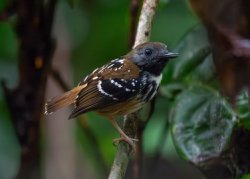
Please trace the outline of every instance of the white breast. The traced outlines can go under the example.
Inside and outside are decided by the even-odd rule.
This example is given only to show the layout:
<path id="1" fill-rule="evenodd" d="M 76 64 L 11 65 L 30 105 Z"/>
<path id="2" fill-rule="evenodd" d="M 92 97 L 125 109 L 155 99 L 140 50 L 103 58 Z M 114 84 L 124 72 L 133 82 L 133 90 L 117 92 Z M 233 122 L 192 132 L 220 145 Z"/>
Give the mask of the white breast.
<path id="1" fill-rule="evenodd" d="M 158 87 L 161 82 L 162 78 L 162 74 L 158 75 L 160 76 L 155 76 L 151 75 L 150 78 L 151 81 L 155 81 L 157 86 Z"/>

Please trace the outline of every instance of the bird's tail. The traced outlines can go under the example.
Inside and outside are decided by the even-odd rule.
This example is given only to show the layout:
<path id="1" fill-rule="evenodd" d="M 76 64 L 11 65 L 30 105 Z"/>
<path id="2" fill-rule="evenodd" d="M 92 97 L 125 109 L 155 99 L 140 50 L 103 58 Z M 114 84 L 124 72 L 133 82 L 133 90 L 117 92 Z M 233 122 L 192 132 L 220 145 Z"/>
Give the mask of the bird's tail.
<path id="1" fill-rule="evenodd" d="M 47 115 L 51 114 L 59 109 L 70 105 L 74 103 L 77 97 L 77 96 L 81 90 L 86 86 L 84 85 L 80 85 L 82 86 L 78 86 L 67 92 L 60 96 L 55 97 L 49 100 L 45 105 L 45 112 L 43 112 Z"/>

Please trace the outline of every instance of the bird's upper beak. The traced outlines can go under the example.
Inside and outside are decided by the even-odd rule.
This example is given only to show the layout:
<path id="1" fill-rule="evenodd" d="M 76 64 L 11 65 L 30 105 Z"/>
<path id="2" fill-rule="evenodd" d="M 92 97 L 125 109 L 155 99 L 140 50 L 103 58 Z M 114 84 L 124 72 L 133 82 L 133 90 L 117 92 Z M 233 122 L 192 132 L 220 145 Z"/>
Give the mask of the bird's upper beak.
<path id="1" fill-rule="evenodd" d="M 172 58 L 176 58 L 178 55 L 178 53 L 170 52 L 166 52 L 164 53 L 163 53 L 161 57 L 164 58 L 169 58 L 167 59 Z"/>

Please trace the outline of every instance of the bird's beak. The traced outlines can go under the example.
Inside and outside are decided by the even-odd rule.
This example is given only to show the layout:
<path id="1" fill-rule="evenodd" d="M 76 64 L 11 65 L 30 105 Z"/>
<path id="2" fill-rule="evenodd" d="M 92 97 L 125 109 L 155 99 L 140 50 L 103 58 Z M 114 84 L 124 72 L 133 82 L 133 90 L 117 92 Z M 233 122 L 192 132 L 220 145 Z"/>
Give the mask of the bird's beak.
<path id="1" fill-rule="evenodd" d="M 166 52 L 168 53 L 164 53 L 163 57 L 166 58 L 176 58 L 178 55 L 178 53 L 170 52 Z"/>

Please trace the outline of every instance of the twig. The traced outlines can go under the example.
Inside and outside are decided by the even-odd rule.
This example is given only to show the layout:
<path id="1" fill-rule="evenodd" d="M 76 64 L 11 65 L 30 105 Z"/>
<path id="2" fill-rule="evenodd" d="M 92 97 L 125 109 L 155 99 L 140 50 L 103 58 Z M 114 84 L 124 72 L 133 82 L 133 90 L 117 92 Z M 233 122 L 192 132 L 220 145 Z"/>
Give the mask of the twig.
<path id="1" fill-rule="evenodd" d="M 158 4 L 158 0 L 144 0 L 142 9 L 138 24 L 136 36 L 135 40 L 134 47 L 140 44 L 148 41 L 150 37 L 152 21 L 155 14 L 156 8 Z"/>
<path id="2" fill-rule="evenodd" d="M 108 168 L 102 155 L 100 149 L 98 142 L 93 132 L 89 127 L 89 126 L 86 121 L 86 116 L 84 115 L 78 117 L 79 119 L 79 123 L 83 132 L 85 135 L 88 141 L 91 145 L 91 149 L 96 160 L 97 162 L 98 160 L 98 164 L 102 170 L 102 172 L 106 177 L 108 173 Z"/>
<path id="3" fill-rule="evenodd" d="M 136 32 L 136 27 L 138 19 L 139 9 L 141 8 L 142 0 L 131 0 L 130 9 L 130 25 L 129 44 L 129 48 L 132 48 L 133 45 L 135 40 Z M 139 124 L 137 131 L 137 137 L 139 141 L 139 142 L 136 143 L 137 147 L 136 145 L 137 150 L 135 154 L 135 159 L 133 165 L 133 174 L 134 178 L 140 178 L 142 171 L 141 173 L 142 163 L 142 131 Z"/>
<path id="4" fill-rule="evenodd" d="M 65 92 L 70 90 L 70 88 L 69 87 L 63 79 L 59 72 L 57 70 L 53 69 L 51 71 L 51 75 L 55 81 L 60 87 L 64 92 L 65 90 Z"/>
<path id="5" fill-rule="evenodd" d="M 127 143 L 121 142 L 118 144 L 117 151 L 112 167 L 109 177 L 109 179 L 120 179 L 124 178 L 127 167 L 129 161 L 129 157 L 131 153 L 131 149 L 129 145 Z M 134 113 L 130 115 L 130 119 L 129 120 L 125 115 L 124 120 L 124 130 L 128 136 L 133 137 L 136 135 L 136 132 L 138 117 L 137 113 Z M 132 117 L 133 119 L 132 121 L 131 119 Z"/>
<path id="6" fill-rule="evenodd" d="M 135 38 L 136 29 L 137 19 L 139 11 L 140 5 L 139 5 L 141 1 L 142 0 L 131 0 L 130 9 L 130 27 L 129 42 L 129 47 L 131 48 L 133 46 Z"/>
<path id="7" fill-rule="evenodd" d="M 158 4 L 158 0 L 144 0 L 139 20 L 136 36 L 135 40 L 134 47 L 149 40 L 152 22 L 155 12 L 156 8 Z M 127 167 L 129 158 L 131 154 L 130 148 L 128 144 L 122 142 L 118 144 L 117 152 L 113 163 L 113 165 L 110 174 L 109 179 L 121 179 L 124 177 Z M 136 133 L 137 121 L 140 120 L 139 117 L 138 112 L 129 115 L 125 117 L 124 118 L 124 132 L 129 136 L 133 138 L 134 138 Z"/>

